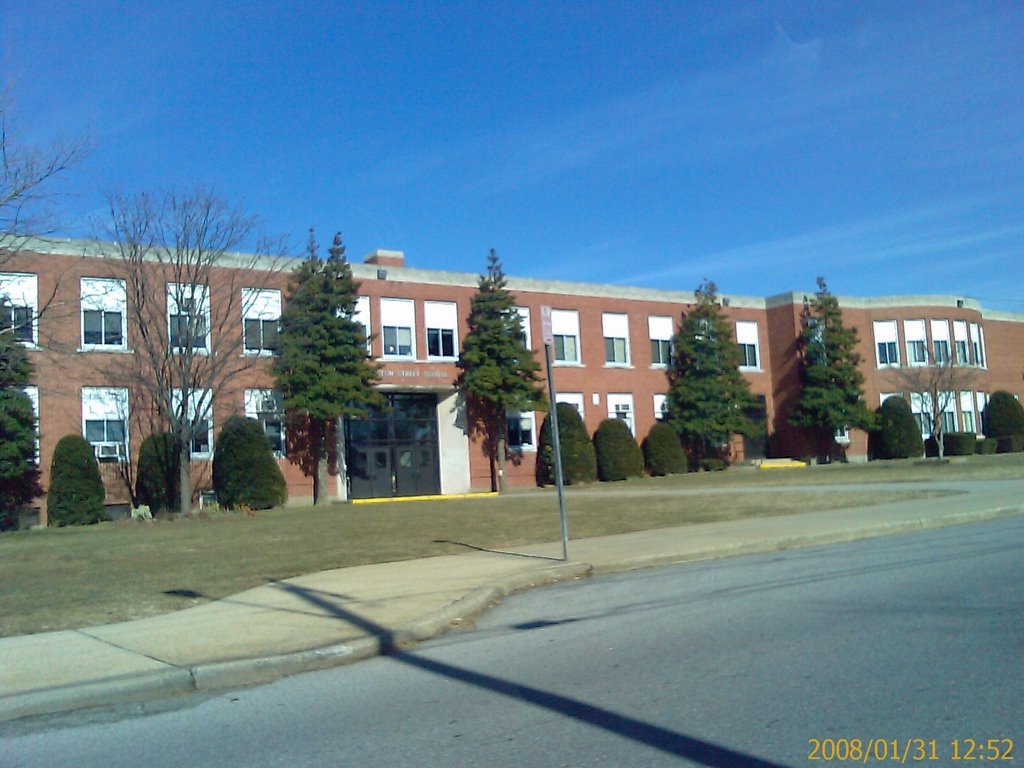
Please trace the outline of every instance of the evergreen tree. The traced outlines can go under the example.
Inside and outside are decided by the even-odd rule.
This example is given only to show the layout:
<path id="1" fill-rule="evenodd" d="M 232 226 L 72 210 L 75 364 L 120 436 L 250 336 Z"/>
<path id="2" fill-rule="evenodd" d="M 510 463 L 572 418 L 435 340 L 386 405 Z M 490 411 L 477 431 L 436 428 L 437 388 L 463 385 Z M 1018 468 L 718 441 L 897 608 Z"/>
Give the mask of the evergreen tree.
<path id="1" fill-rule="evenodd" d="M 541 487 L 555 483 L 556 478 L 551 420 L 557 413 L 559 429 L 559 445 L 562 462 L 562 472 L 564 485 L 570 485 L 595 481 L 597 476 L 595 449 L 582 418 L 574 405 L 565 402 L 556 404 L 556 408 L 544 418 L 539 435 L 539 444 L 535 470 L 537 483 Z"/>
<path id="2" fill-rule="evenodd" d="M 625 421 L 614 418 L 609 418 L 602 421 L 595 432 L 593 438 L 597 462 L 598 478 L 602 481 L 614 481 L 643 476 L 644 461 L 642 452 Z"/>
<path id="3" fill-rule="evenodd" d="M 282 314 L 277 357 L 272 368 L 287 412 L 305 417 L 308 430 L 308 455 L 315 467 L 313 474 L 314 505 L 326 500 L 328 438 L 337 421 L 345 415 L 361 416 L 367 407 L 383 407 L 386 400 L 376 388 L 378 369 L 370 357 L 363 325 L 355 319 L 359 283 L 355 281 L 339 234 L 335 235 L 329 258 L 321 261 L 317 254 L 318 247 L 311 229 L 306 258 L 289 283 L 287 303 Z"/>
<path id="4" fill-rule="evenodd" d="M 23 347 L 8 334 L 0 334 L 0 530 L 17 526 L 17 512 L 42 493 L 39 483 L 39 473 L 36 461 L 36 419 L 32 403 L 22 388 L 28 383 L 33 370 Z"/>
<path id="5" fill-rule="evenodd" d="M 213 462 L 212 476 L 218 503 L 225 508 L 234 509 L 243 506 L 253 510 L 270 508 L 284 504 L 287 498 L 286 482 L 261 425 L 257 420 L 236 415 L 229 418 L 222 427 L 217 439 Z"/>
<path id="6" fill-rule="evenodd" d="M 59 439 L 53 454 L 47 500 L 48 517 L 50 524 L 55 526 L 95 524 L 103 518 L 105 491 L 92 445 L 81 434 L 69 434 Z"/>
<path id="7" fill-rule="evenodd" d="M 817 433 L 819 454 L 830 457 L 835 449 L 835 431 L 850 427 L 868 431 L 874 426 L 874 415 L 863 400 L 864 377 L 859 368 L 861 357 L 856 350 L 858 339 L 856 328 L 844 326 L 838 300 L 829 292 L 824 278 L 818 277 L 818 290 L 813 299 L 805 305 L 803 330 L 800 337 L 802 391 L 798 402 L 789 417 L 790 425 L 814 429 Z"/>
<path id="8" fill-rule="evenodd" d="M 504 467 L 506 458 L 507 413 L 542 409 L 546 406 L 539 375 L 540 368 L 531 351 L 526 348 L 520 316 L 514 307 L 514 296 L 506 289 L 507 281 L 494 249 L 489 253 L 487 273 L 479 278 L 477 294 L 472 298 L 467 331 L 457 365 L 461 370 L 455 384 L 473 415 L 477 431 L 483 435 L 492 468 L 497 464 L 497 484 L 492 480 L 492 490 L 505 491 Z"/>
<path id="9" fill-rule="evenodd" d="M 695 461 L 717 453 L 720 447 L 726 445 L 732 433 L 756 437 L 761 428 L 746 415 L 743 410 L 756 407 L 757 402 L 739 371 L 741 356 L 728 319 L 720 312 L 715 283 L 704 280 L 695 292 L 697 303 L 691 312 L 683 314 L 680 328 L 674 339 L 674 349 L 669 369 L 668 422 L 681 437 Z"/>
<path id="10" fill-rule="evenodd" d="M 179 510 L 179 453 L 175 446 L 174 436 L 170 433 L 156 433 L 146 437 L 140 445 L 136 483 L 136 502 L 148 506 L 153 514 L 164 512 Z"/>
<path id="11" fill-rule="evenodd" d="M 658 420 L 652 426 L 642 445 L 646 469 L 651 476 L 661 476 L 686 473 L 687 469 L 686 457 L 679 442 L 679 438 L 671 426 L 664 422 Z"/>

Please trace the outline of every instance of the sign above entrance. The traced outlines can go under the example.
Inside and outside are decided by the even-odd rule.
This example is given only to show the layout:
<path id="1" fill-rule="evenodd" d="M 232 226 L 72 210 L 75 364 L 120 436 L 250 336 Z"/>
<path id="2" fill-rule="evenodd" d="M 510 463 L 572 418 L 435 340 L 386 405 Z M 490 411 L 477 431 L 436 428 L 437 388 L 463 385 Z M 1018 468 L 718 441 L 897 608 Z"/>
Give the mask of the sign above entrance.
<path id="1" fill-rule="evenodd" d="M 552 310 L 550 306 L 541 306 L 541 314 L 542 338 L 545 345 L 553 345 L 552 314 Z"/>

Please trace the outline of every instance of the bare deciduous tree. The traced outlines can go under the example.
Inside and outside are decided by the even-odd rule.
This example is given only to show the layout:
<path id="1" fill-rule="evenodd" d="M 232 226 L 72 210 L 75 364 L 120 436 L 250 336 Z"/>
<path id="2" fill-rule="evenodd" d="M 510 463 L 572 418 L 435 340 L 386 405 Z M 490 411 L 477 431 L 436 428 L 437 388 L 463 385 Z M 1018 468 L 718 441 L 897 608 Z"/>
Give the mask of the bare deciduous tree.
<path id="1" fill-rule="evenodd" d="M 133 350 L 112 374 L 131 386 L 135 422 L 157 421 L 173 436 L 179 467 L 179 511 L 188 513 L 192 502 L 191 456 L 194 448 L 212 452 L 211 407 L 216 398 L 231 390 L 240 374 L 264 363 L 276 336 L 276 319 L 254 329 L 260 342 L 256 350 L 243 340 L 243 319 L 266 295 L 262 292 L 282 267 L 283 241 L 272 241 L 258 235 L 259 219 L 198 184 L 185 192 L 169 191 L 156 194 L 108 194 L 109 220 L 101 234 L 110 241 L 119 261 L 112 271 L 125 280 L 129 345 Z M 252 252 L 243 254 L 235 250 L 248 246 Z"/>
<path id="2" fill-rule="evenodd" d="M 944 459 L 944 413 L 956 413 L 956 403 L 960 391 L 972 389 L 977 376 L 977 368 L 956 364 L 950 355 L 947 354 L 930 365 L 905 367 L 894 371 L 893 377 L 900 387 L 911 395 L 920 397 L 920 412 L 928 417 L 931 434 L 935 439 L 939 460 Z"/>
<path id="3" fill-rule="evenodd" d="M 19 251 L 29 237 L 48 234 L 55 227 L 53 212 L 49 205 L 56 193 L 52 186 L 53 179 L 80 161 L 88 151 L 89 143 L 86 139 L 56 140 L 46 145 L 38 146 L 24 142 L 15 129 L 11 115 L 10 100 L 7 92 L 0 92 L 0 265 Z"/>

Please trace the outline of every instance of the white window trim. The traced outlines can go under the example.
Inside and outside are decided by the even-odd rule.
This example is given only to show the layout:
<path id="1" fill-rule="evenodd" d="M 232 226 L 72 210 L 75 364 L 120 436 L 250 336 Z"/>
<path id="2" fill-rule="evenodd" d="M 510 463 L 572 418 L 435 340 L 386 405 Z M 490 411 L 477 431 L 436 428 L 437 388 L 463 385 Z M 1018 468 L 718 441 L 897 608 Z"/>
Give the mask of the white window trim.
<path id="1" fill-rule="evenodd" d="M 282 451 L 274 451 L 274 455 L 279 457 L 286 455 L 287 437 L 287 428 L 281 393 L 279 390 L 254 388 L 256 389 L 245 389 L 243 394 L 245 417 L 259 421 L 260 413 L 272 413 L 280 415 L 281 423 L 281 429 Z M 276 407 L 271 411 L 264 407 L 268 399 L 273 401 Z"/>
<path id="2" fill-rule="evenodd" d="M 124 441 L 90 442 L 98 458 L 116 458 L 119 464 L 130 460 L 130 410 L 128 389 L 121 387 L 81 387 L 81 435 L 87 436 L 86 425 L 88 421 L 123 421 Z M 107 449 L 111 453 L 104 453 Z"/>
<path id="3" fill-rule="evenodd" d="M 648 316 L 648 336 L 650 341 L 668 342 L 671 358 L 671 349 L 673 337 L 673 320 L 671 316 Z M 669 363 L 663 363 L 655 362 L 652 355 L 651 367 L 657 369 L 666 369 Z"/>
<path id="4" fill-rule="evenodd" d="M 506 418 L 511 419 L 518 416 L 521 423 L 526 422 L 528 423 L 533 442 L 506 446 L 509 451 L 520 453 L 537 452 L 538 437 L 536 419 L 536 413 L 533 411 L 526 412 L 506 411 Z"/>
<path id="5" fill-rule="evenodd" d="M 372 343 L 371 338 L 372 323 L 370 298 L 366 296 L 359 296 L 357 299 L 355 309 L 353 313 L 353 320 L 363 326 L 367 352 L 372 354 L 371 347 Z"/>
<path id="6" fill-rule="evenodd" d="M 242 288 L 242 356 L 257 357 L 271 357 L 275 354 L 272 349 L 267 349 L 262 346 L 262 327 L 261 331 L 261 348 L 257 350 L 246 349 L 245 324 L 247 320 L 272 321 L 280 322 L 282 311 L 282 292 L 277 289 Z"/>
<path id="7" fill-rule="evenodd" d="M 585 400 L 582 392 L 558 392 L 556 395 L 556 403 L 562 403 L 569 404 L 575 407 L 581 418 L 585 420 Z"/>
<path id="8" fill-rule="evenodd" d="M 380 313 L 382 348 L 382 359 L 391 360 L 417 360 L 417 334 L 415 312 L 415 301 L 411 299 L 385 297 L 380 299 Z M 399 329 L 408 328 L 410 333 L 410 354 L 388 353 L 386 349 L 385 328 L 394 328 Z"/>
<path id="9" fill-rule="evenodd" d="M 25 340 L 19 341 L 25 348 L 38 349 L 38 276 L 33 273 L 13 273 L 1 272 L 0 277 L 0 297 L 5 297 L 12 306 L 27 308 L 31 315 L 31 340 Z"/>
<path id="10" fill-rule="evenodd" d="M 210 292 L 207 284 L 181 284 L 168 282 L 167 287 L 167 311 L 166 320 L 169 345 L 171 340 L 171 319 L 172 315 L 188 314 L 180 311 L 179 298 L 197 302 L 205 323 L 204 346 L 190 349 L 171 345 L 173 353 L 181 354 L 208 355 L 210 349 L 211 337 Z"/>
<path id="11" fill-rule="evenodd" d="M 873 333 L 876 358 L 876 367 L 880 369 L 885 368 L 892 368 L 899 367 L 901 362 L 900 348 L 898 334 L 898 324 L 896 320 L 886 320 L 882 321 L 873 321 Z M 896 358 L 895 362 L 890 362 L 882 363 L 878 348 L 883 344 L 895 344 L 894 348 L 896 352 Z"/>
<path id="12" fill-rule="evenodd" d="M 925 320 L 915 320 L 903 320 L 907 364 L 912 367 L 924 367 L 928 366 L 930 361 L 931 351 L 928 346 L 927 329 L 927 324 Z M 924 351 L 924 361 L 914 360 L 911 353 L 911 345 L 921 344 Z"/>
<path id="13" fill-rule="evenodd" d="M 80 351 L 127 351 L 127 293 L 125 280 L 120 279 L 82 277 L 80 281 Z M 120 344 L 86 343 L 85 338 L 85 311 L 100 311 L 108 313 L 118 312 L 121 316 L 122 340 Z"/>
<path id="14" fill-rule="evenodd" d="M 653 407 L 654 417 L 656 421 L 664 421 L 667 414 L 667 409 L 668 405 L 667 398 L 667 394 L 658 393 L 653 395 Z"/>
<path id="15" fill-rule="evenodd" d="M 35 418 L 35 442 L 34 461 L 38 466 L 39 462 L 40 452 L 39 393 L 38 386 L 32 385 L 22 387 L 23 393 L 28 397 L 32 404 L 33 411 Z"/>
<path id="16" fill-rule="evenodd" d="M 516 306 L 515 310 L 518 314 L 521 320 L 521 325 L 524 332 L 526 349 L 531 351 L 533 350 L 532 341 L 532 336 L 530 324 L 530 309 L 527 307 Z"/>
<path id="17" fill-rule="evenodd" d="M 553 366 L 570 367 L 583 367 L 579 320 L 579 314 L 577 310 L 570 310 L 552 309 L 551 313 L 552 331 L 553 336 L 573 337 L 575 341 L 576 360 L 563 360 L 553 359 Z M 553 358 L 555 345 L 553 343 Z"/>
<path id="18" fill-rule="evenodd" d="M 633 393 L 610 393 L 606 396 L 607 412 L 608 418 L 621 418 L 620 414 L 628 413 L 628 418 L 624 419 L 632 434 L 636 437 L 636 415 Z"/>
<path id="19" fill-rule="evenodd" d="M 424 301 L 424 324 L 427 342 L 426 359 L 434 361 L 449 361 L 456 360 L 459 354 L 458 311 L 456 302 Z M 434 355 L 430 353 L 429 334 L 432 329 L 452 331 L 453 345 L 453 355 Z"/>
<path id="20" fill-rule="evenodd" d="M 736 339 L 738 345 L 744 345 L 753 346 L 756 362 L 755 366 L 750 366 L 743 364 L 739 365 L 739 370 L 750 372 L 759 372 L 763 370 L 759 341 L 759 329 L 757 321 L 736 321 L 735 325 Z"/>
<path id="21" fill-rule="evenodd" d="M 627 313 L 602 313 L 602 326 L 603 342 L 605 346 L 608 339 L 615 341 L 621 339 L 624 343 L 625 360 L 620 362 L 607 360 L 607 349 L 605 349 L 605 357 L 604 366 L 608 368 L 631 368 L 632 364 L 629 333 L 629 319 Z"/>

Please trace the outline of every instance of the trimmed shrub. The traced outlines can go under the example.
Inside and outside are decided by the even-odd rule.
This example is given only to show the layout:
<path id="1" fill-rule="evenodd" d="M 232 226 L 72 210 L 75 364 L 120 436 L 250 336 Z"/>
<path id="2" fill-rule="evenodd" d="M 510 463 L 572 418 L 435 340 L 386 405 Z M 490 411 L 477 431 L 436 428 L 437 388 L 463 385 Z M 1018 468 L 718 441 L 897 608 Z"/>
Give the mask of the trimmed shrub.
<path id="1" fill-rule="evenodd" d="M 1024 406 L 1007 391 L 996 391 L 991 396 L 983 414 L 984 431 L 987 436 L 997 438 L 1014 435 L 1024 436 Z"/>
<path id="2" fill-rule="evenodd" d="M 725 459 L 714 457 L 702 459 L 700 462 L 700 466 L 703 471 L 722 471 L 727 468 L 728 464 Z"/>
<path id="3" fill-rule="evenodd" d="M 977 436 L 973 433 L 952 432 L 944 435 L 944 452 L 946 456 L 960 456 L 973 455 L 976 449 L 975 445 L 977 441 Z"/>
<path id="4" fill-rule="evenodd" d="M 918 423 L 914 417 L 908 403 L 902 397 L 889 397 L 876 412 L 878 428 L 871 434 L 871 452 L 873 457 L 879 459 L 890 459 L 920 457 L 924 452 L 924 446 Z"/>
<path id="5" fill-rule="evenodd" d="M 642 476 L 644 463 L 642 452 L 625 421 L 613 418 L 609 418 L 602 421 L 595 432 L 593 438 L 596 456 L 598 479 L 602 481 L 613 481 L 624 480 L 630 477 Z"/>
<path id="6" fill-rule="evenodd" d="M 140 448 L 137 471 L 136 486 L 136 500 L 138 504 L 148 506 L 153 514 L 178 510 L 179 486 L 178 468 L 179 464 L 178 455 L 175 449 L 173 437 L 170 433 L 158 433 L 149 436 L 144 439 Z"/>
<path id="7" fill-rule="evenodd" d="M 250 509 L 266 509 L 283 504 L 287 498 L 286 482 L 275 458 L 266 435 L 257 420 L 233 415 L 223 425 L 216 442 L 213 463 L 213 482 L 218 504 L 224 508 L 233 509 L 244 506 Z"/>
<path id="8" fill-rule="evenodd" d="M 105 491 L 92 445 L 82 435 L 70 434 L 60 438 L 55 448 L 51 466 L 50 482 L 47 494 L 47 511 L 50 524 L 56 526 L 95 524 L 103 518 Z"/>
<path id="9" fill-rule="evenodd" d="M 673 474 L 682 474 L 687 472 L 687 460 L 678 436 L 673 428 L 666 423 L 658 421 L 654 424 L 642 444 L 642 448 L 646 470 L 652 476 L 663 476 Z"/>
<path id="10" fill-rule="evenodd" d="M 582 419 L 574 406 L 566 403 L 557 403 L 555 410 L 558 419 L 563 475 L 563 482 L 568 485 L 594 481 L 596 477 L 596 458 L 594 448 Z M 538 485 L 542 486 L 555 483 L 554 456 L 552 441 L 550 420 L 552 415 L 550 412 L 543 421 L 539 436 L 539 448 L 536 463 L 536 477 Z"/>
<path id="11" fill-rule="evenodd" d="M 998 440 L 994 438 L 985 438 L 985 439 L 977 441 L 976 448 L 976 454 L 988 455 L 995 454 L 998 446 Z"/>
<path id="12" fill-rule="evenodd" d="M 996 453 L 1015 453 L 1024 451 L 1024 435 L 1015 434 L 994 438 L 997 444 Z"/>

